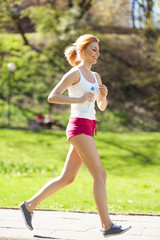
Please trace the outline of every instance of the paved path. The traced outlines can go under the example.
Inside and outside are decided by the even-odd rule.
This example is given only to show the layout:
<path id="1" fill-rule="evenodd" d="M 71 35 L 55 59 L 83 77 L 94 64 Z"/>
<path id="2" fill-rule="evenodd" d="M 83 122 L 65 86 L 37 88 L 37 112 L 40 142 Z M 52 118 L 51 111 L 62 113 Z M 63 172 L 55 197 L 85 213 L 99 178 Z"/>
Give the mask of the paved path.
<path id="1" fill-rule="evenodd" d="M 0 239 L 33 240 L 43 239 L 66 240 L 102 240 L 104 239 L 100 230 L 100 222 L 98 214 L 80 213 L 63 212 L 53 211 L 44 211 L 36 210 L 34 215 L 33 222 L 34 230 L 32 231 L 28 230 L 25 225 L 21 214 L 20 210 L 16 210 L 0 209 Z M 116 215 L 111 215 L 112 221 L 126 225 L 132 225 L 132 229 L 124 234 L 114 237 L 108 238 L 111 240 L 160 240 L 160 216 L 138 216 Z"/>

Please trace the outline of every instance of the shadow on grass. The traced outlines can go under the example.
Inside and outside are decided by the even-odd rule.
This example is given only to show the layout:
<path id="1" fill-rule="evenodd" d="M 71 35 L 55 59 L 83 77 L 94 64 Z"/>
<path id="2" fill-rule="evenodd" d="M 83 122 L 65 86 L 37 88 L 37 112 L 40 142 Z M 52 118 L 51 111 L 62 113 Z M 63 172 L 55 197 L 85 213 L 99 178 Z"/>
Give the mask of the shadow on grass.
<path id="1" fill-rule="evenodd" d="M 32 133 L 36 135 L 40 135 L 38 134 L 42 135 L 53 136 L 53 135 L 59 137 L 65 137 L 65 131 L 63 130 L 39 130 L 35 131 L 31 130 L 28 130 L 28 133 Z"/>
<path id="2" fill-rule="evenodd" d="M 119 149 L 120 150 L 118 151 L 123 150 L 127 151 L 132 154 L 132 158 L 136 159 L 136 164 L 138 161 L 138 164 L 143 165 L 159 165 L 159 163 L 155 161 L 155 155 L 154 157 L 151 153 L 150 156 L 148 156 L 146 151 L 146 154 L 141 153 L 141 152 L 136 150 L 136 149 L 125 146 L 124 146 L 123 142 L 122 145 L 120 142 L 120 144 L 116 142 L 110 141 L 103 138 L 99 138 L 99 140 L 106 143 L 106 145 L 110 145 Z M 124 159 L 128 159 L 126 160 L 129 161 L 130 157 L 125 157 L 124 155 Z M 156 147 L 157 141 L 154 141 L 155 142 L 155 146 L 153 143 L 153 141 L 152 139 L 152 144 Z M 148 147 L 149 149 L 149 144 L 147 144 L 147 141 L 145 147 Z M 133 160 L 131 163 L 134 164 Z"/>
<path id="3" fill-rule="evenodd" d="M 27 128 L 8 128 L 4 127 L 6 128 L 0 128 L 4 130 L 6 129 L 7 130 L 19 131 L 21 132 L 23 131 L 28 134 L 41 135 L 39 134 L 43 135 L 41 134 L 46 135 L 52 135 L 60 137 L 64 137 L 65 135 L 65 129 L 56 130 L 52 129 L 51 130 L 47 129 L 33 130 L 31 130 Z"/>

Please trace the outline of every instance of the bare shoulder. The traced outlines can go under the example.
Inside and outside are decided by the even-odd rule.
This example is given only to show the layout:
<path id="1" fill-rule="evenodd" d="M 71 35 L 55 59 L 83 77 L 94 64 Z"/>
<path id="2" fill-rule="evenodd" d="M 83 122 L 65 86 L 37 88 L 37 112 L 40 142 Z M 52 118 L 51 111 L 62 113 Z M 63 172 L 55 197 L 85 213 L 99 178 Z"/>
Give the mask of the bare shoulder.
<path id="1" fill-rule="evenodd" d="M 63 80 L 68 81 L 73 84 L 75 84 L 79 82 L 80 77 L 78 69 L 74 68 L 73 68 L 67 72 L 63 77 Z"/>
<path id="2" fill-rule="evenodd" d="M 98 84 L 101 85 L 102 83 L 102 81 L 99 73 L 95 72 L 93 73 L 95 74 Z"/>

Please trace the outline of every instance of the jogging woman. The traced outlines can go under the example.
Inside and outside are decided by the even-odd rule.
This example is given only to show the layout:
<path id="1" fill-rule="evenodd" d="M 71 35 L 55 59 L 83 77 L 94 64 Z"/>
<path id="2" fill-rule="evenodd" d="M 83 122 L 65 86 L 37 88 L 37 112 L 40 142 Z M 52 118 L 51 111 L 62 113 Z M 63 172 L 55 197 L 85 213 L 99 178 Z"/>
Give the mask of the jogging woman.
<path id="1" fill-rule="evenodd" d="M 102 232 L 105 237 L 118 234 L 123 233 L 130 229 L 130 227 L 124 228 L 122 226 L 114 224 L 110 218 L 107 206 L 106 181 L 106 173 L 101 163 L 94 139 L 94 134 L 96 130 L 96 114 L 94 106 L 96 99 L 98 107 L 103 112 L 107 106 L 107 98 L 108 91 L 107 87 L 103 85 L 99 74 L 91 71 L 92 65 L 97 63 L 97 60 L 100 54 L 99 51 L 99 41 L 94 35 L 86 34 L 79 37 L 75 43 L 68 47 L 65 51 L 65 55 L 67 60 L 73 68 L 63 76 L 61 80 L 50 93 L 48 97 L 48 103 L 67 104 L 71 104 L 71 115 L 66 130 L 67 139 L 71 144 L 62 173 L 59 177 L 51 180 L 37 193 L 30 199 L 20 204 L 20 208 L 24 217 L 27 227 L 31 230 L 33 230 L 32 223 L 32 213 L 38 204 L 53 194 L 74 181 L 75 178 L 83 163 L 85 164 L 94 180 L 94 185 L 93 192 L 95 201 L 101 221 L 102 227 Z M 62 95 L 67 88 L 70 96 Z"/>

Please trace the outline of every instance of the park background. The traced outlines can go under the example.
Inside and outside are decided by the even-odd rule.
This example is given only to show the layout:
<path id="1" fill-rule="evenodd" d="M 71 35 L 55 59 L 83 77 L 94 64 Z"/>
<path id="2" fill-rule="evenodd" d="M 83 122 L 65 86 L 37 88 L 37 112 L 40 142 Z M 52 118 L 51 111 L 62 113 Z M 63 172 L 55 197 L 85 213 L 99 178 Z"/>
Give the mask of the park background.
<path id="1" fill-rule="evenodd" d="M 64 57 L 64 49 L 76 40 L 81 34 L 90 33 L 96 35 L 100 40 L 100 56 L 98 64 L 94 66 L 94 70 L 100 73 L 103 82 L 109 89 L 108 99 L 109 103 L 106 112 L 100 112 L 96 106 L 98 122 L 98 133 L 95 139 L 102 163 L 108 174 L 107 187 L 109 212 L 160 214 L 160 143 L 159 124 L 160 116 L 159 112 L 160 106 L 160 2 L 149 0 L 68 0 L 64 1 L 58 0 L 15 0 L 0 0 L 0 133 L 0 188 L 1 194 L 0 207 L 18 207 L 19 203 L 29 198 L 36 192 L 50 179 L 60 175 L 69 147 L 65 134 L 65 129 L 70 113 L 70 106 L 54 104 L 49 104 L 46 99 L 52 89 L 70 67 Z M 93 181 L 86 168 L 83 166 L 74 183 L 43 202 L 37 208 L 83 211 L 96 211 L 92 191 Z M 34 131 L 29 128 L 29 123 L 40 111 L 44 114 L 50 112 L 55 122 L 52 130 L 41 129 Z M 17 68 L 8 70 L 8 63 L 14 63 Z"/>

